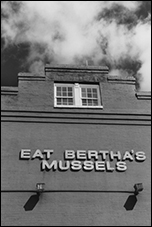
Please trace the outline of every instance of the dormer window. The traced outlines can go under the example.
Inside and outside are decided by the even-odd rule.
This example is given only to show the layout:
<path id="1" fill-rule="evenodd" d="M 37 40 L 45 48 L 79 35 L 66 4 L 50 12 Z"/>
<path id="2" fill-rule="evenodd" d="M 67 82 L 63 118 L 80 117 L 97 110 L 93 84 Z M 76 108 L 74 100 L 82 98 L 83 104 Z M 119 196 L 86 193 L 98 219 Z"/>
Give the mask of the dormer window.
<path id="1" fill-rule="evenodd" d="M 56 83 L 55 82 L 54 87 L 55 107 L 65 107 L 92 108 L 102 108 L 101 101 L 99 86 L 100 85 L 94 84 L 84 84 L 76 83 L 72 84 L 68 83 Z"/>

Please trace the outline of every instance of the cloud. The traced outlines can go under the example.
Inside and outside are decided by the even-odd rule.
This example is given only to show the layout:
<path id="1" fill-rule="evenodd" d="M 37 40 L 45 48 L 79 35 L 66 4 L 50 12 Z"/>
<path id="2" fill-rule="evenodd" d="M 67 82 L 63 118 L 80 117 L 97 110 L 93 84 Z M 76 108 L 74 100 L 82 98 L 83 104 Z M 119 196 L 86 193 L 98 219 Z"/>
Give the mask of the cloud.
<path id="1" fill-rule="evenodd" d="M 86 60 L 96 65 L 107 63 L 111 69 L 122 69 L 128 72 L 132 72 L 133 76 L 141 74 L 143 78 L 141 88 L 145 89 L 149 89 L 149 81 L 151 77 L 150 72 L 151 69 L 149 64 L 151 45 L 149 41 L 151 37 L 149 32 L 151 28 L 150 18 L 146 20 L 142 21 L 139 17 L 138 13 L 142 3 L 141 1 L 69 1 L 2 1 L 2 36 L 5 40 L 5 47 L 15 44 L 28 43 L 29 45 L 29 54 L 26 60 L 26 64 L 29 66 L 29 70 L 36 71 L 46 63 L 71 64 L 77 63 L 81 64 L 85 64 Z M 133 63 L 132 65 L 130 62 L 130 58 Z"/>
<path id="2" fill-rule="evenodd" d="M 133 52 L 137 52 L 136 51 L 137 48 L 139 52 L 139 58 L 142 63 L 141 67 L 138 72 L 140 74 L 144 76 L 140 79 L 142 79 L 141 88 L 143 90 L 151 90 L 151 28 L 150 24 L 146 23 L 147 24 L 141 23 L 137 25 L 135 29 L 134 44 Z"/>

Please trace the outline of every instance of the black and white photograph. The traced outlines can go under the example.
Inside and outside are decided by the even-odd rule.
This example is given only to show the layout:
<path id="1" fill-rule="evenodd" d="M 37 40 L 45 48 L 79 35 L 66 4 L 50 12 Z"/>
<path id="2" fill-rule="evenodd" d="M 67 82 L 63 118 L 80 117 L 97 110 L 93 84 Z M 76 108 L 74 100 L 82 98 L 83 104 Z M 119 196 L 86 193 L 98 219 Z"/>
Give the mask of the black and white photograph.
<path id="1" fill-rule="evenodd" d="M 151 1 L 1 1 L 1 226 L 151 226 Z"/>

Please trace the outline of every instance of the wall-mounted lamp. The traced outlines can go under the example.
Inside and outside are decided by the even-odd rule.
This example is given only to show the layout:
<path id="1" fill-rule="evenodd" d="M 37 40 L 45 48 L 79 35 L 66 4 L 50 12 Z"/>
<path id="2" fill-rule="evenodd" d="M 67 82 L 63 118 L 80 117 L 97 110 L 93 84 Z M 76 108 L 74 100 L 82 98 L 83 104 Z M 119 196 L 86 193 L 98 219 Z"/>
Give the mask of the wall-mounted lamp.
<path id="1" fill-rule="evenodd" d="M 141 192 L 143 189 L 143 184 L 142 183 L 138 183 L 134 185 L 135 192 L 133 193 L 136 195 L 138 195 L 140 191 Z"/>
<path id="2" fill-rule="evenodd" d="M 36 195 L 32 195 L 28 200 L 24 206 L 25 211 L 29 211 L 33 210 L 37 203 L 38 203 L 40 195 L 44 190 L 45 183 L 37 183 L 36 186 Z"/>
<path id="3" fill-rule="evenodd" d="M 42 193 L 44 190 L 45 183 L 37 183 L 36 186 L 36 190 L 38 194 Z"/>
<path id="4" fill-rule="evenodd" d="M 124 206 L 127 211 L 133 210 L 135 205 L 137 201 L 137 196 L 139 193 L 140 192 L 143 190 L 143 184 L 141 183 L 136 183 L 134 186 L 135 192 L 134 190 L 134 195 L 129 195 L 129 197 L 128 197 L 126 202 L 125 202 Z"/>

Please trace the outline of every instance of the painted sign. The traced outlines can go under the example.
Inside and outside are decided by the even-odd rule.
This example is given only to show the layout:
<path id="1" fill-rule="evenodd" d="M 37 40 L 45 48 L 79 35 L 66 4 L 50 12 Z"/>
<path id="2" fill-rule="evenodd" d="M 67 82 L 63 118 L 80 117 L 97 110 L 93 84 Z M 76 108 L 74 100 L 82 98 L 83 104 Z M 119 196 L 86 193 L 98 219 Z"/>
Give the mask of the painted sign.
<path id="1" fill-rule="evenodd" d="M 77 171 L 81 170 L 86 171 L 93 171 L 91 170 L 105 172 L 103 171 L 112 172 L 115 170 L 119 172 L 123 172 L 127 170 L 127 165 L 126 161 L 134 162 L 142 162 L 146 160 L 146 157 L 145 152 L 141 151 L 136 151 L 136 153 L 133 149 L 130 151 L 125 151 L 123 154 L 119 151 L 113 152 L 115 151 L 102 150 L 98 151 L 94 150 L 76 150 L 78 151 L 70 150 L 65 150 L 63 154 L 62 160 L 53 160 L 50 162 L 51 157 L 54 152 L 54 150 L 50 149 L 45 149 L 42 151 L 39 149 L 35 150 L 33 154 L 32 153 L 31 149 L 21 149 L 20 154 L 20 160 L 32 160 L 37 159 L 41 160 L 41 171 L 51 171 L 49 170 L 56 171 L 56 170 L 63 171 L 71 170 L 73 171 Z"/>

